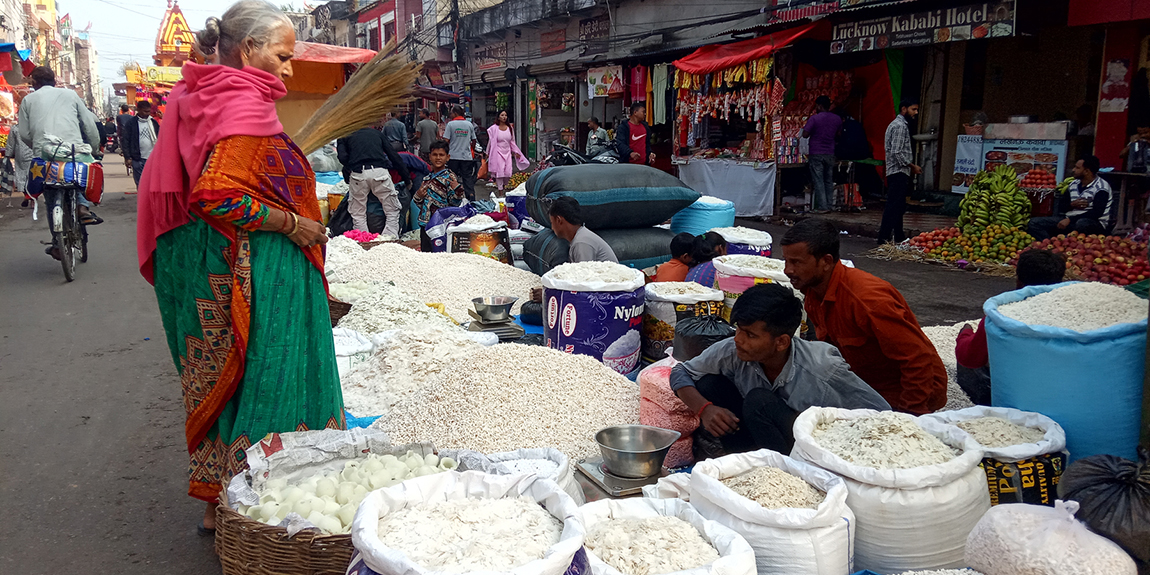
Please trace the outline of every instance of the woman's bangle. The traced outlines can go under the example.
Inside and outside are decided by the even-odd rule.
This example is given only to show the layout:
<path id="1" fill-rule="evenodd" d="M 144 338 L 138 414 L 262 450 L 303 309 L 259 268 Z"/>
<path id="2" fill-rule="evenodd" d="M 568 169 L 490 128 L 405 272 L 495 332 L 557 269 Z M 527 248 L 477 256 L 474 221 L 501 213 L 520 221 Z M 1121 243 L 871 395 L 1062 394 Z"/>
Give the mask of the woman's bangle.
<path id="1" fill-rule="evenodd" d="M 701 407 L 698 412 L 696 416 L 697 418 L 701 418 L 701 416 L 706 407 L 713 405 L 713 402 L 708 401 L 708 402 Z"/>
<path id="2" fill-rule="evenodd" d="M 285 235 L 290 226 L 289 222 L 290 220 L 289 216 L 292 216 L 291 212 L 286 212 L 285 210 L 284 215 L 283 222 L 281 226 L 277 231 L 277 232 Z"/>
<path id="3" fill-rule="evenodd" d="M 287 234 L 289 238 L 299 232 L 299 220 L 295 213 L 291 213 L 293 221 L 293 228 L 291 232 Z"/>

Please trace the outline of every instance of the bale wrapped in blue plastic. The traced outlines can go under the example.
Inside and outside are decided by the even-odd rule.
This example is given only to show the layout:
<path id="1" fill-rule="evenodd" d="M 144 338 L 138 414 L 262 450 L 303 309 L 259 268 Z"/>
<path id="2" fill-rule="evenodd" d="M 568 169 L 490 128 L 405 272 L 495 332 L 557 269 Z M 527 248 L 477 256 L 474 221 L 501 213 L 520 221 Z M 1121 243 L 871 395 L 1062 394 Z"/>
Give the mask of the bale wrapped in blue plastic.
<path id="1" fill-rule="evenodd" d="M 671 231 L 676 234 L 685 232 L 694 235 L 701 235 L 712 229 L 734 226 L 736 212 L 733 202 L 710 196 L 702 196 L 697 201 L 680 211 L 671 218 Z"/>
<path id="2" fill-rule="evenodd" d="M 605 229 L 645 228 L 664 223 L 678 212 L 694 203 L 701 195 L 677 178 L 660 170 L 646 166 L 631 164 L 587 164 L 583 165 L 552 167 L 535 173 L 528 180 L 526 202 L 528 213 L 539 225 L 550 226 L 547 198 L 565 195 L 573 197 L 579 202 L 585 225 L 594 232 Z"/>

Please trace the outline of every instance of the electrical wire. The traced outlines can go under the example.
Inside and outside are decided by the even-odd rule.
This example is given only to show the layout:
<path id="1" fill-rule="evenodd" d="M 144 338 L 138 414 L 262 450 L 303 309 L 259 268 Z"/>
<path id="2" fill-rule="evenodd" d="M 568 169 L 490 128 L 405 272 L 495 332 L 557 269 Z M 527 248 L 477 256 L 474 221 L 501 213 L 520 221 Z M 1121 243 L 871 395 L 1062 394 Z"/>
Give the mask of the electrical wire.
<path id="1" fill-rule="evenodd" d="M 162 20 L 162 18 L 119 5 L 108 0 L 96 0 L 96 1 L 130 12 L 143 16 L 156 20 Z"/>

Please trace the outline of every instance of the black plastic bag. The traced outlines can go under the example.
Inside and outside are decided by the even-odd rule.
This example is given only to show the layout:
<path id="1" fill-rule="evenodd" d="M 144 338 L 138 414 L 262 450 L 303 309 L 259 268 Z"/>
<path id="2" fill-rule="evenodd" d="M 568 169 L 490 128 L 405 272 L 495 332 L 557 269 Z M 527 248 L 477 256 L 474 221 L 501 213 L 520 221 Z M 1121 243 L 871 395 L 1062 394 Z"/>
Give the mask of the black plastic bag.
<path id="1" fill-rule="evenodd" d="M 675 326 L 675 336 L 673 346 L 673 357 L 679 361 L 687 361 L 697 356 L 713 344 L 734 336 L 736 329 L 720 317 L 711 315 L 704 315 L 678 321 Z"/>
<path id="2" fill-rule="evenodd" d="M 540 326 L 543 325 L 542 316 L 542 304 L 534 302 L 524 302 L 521 306 L 519 319 L 523 324 Z"/>
<path id="3" fill-rule="evenodd" d="M 1071 464 L 1061 478 L 1058 489 L 1060 499 L 1077 501 L 1081 506 L 1075 517 L 1087 524 L 1092 530 L 1112 540 L 1139 561 L 1150 562 L 1150 450 L 1139 448 L 1140 463 L 1109 455 L 1095 455 L 1078 460 Z"/>

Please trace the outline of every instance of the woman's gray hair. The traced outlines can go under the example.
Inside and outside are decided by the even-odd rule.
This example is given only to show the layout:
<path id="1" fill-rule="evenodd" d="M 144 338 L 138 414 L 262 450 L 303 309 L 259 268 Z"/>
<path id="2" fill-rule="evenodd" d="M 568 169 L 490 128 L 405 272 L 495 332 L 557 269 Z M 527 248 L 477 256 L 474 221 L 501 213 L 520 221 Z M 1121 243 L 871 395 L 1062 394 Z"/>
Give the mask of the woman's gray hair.
<path id="1" fill-rule="evenodd" d="M 283 23 L 292 26 L 291 21 L 281 9 L 264 0 L 241 0 L 230 7 L 221 18 L 211 17 L 206 20 L 205 29 L 195 35 L 200 53 L 207 54 L 218 52 L 221 58 L 233 55 L 243 44 L 247 38 L 251 38 L 259 47 L 271 40 L 271 32 Z"/>

